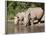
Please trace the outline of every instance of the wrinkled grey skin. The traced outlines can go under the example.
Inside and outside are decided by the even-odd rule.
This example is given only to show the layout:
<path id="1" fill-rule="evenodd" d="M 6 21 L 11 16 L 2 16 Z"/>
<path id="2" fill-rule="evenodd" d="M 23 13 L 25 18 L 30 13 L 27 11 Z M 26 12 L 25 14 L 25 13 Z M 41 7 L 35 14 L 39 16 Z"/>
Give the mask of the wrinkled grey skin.
<path id="1" fill-rule="evenodd" d="M 25 26 L 30 23 L 32 27 L 36 17 L 37 20 L 40 19 L 43 14 L 43 12 L 42 8 L 38 7 L 34 8 L 30 8 L 25 12 L 18 13 L 18 14 L 16 15 L 17 19 L 16 25 L 17 23 L 22 24 L 23 22 L 24 26 Z M 22 21 L 22 19 L 23 19 L 23 20 Z M 18 23 L 18 21 L 19 21 L 19 22 Z"/>
<path id="2" fill-rule="evenodd" d="M 40 20 L 43 14 L 43 12 L 42 8 L 38 7 L 35 8 L 30 8 L 29 7 L 28 12 L 30 12 L 31 17 L 30 15 L 31 21 L 31 22 L 32 27 L 35 19 L 35 18 L 39 20 L 39 18 Z"/>
<path id="3" fill-rule="evenodd" d="M 22 12 L 20 13 L 19 13 L 16 15 L 17 19 L 16 17 L 15 24 L 19 23 L 17 24 L 23 24 L 25 27 L 29 21 L 28 17 L 30 16 L 28 16 L 29 12 Z M 23 19 L 23 20 L 22 21 L 22 19 Z"/>

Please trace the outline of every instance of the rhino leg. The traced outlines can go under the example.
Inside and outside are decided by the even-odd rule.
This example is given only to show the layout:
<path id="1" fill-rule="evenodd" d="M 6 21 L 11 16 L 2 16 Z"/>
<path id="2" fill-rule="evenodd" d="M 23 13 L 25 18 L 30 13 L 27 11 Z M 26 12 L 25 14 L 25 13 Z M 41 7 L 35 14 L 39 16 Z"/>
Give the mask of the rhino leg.
<path id="1" fill-rule="evenodd" d="M 34 23 L 34 19 L 32 19 L 31 21 L 31 25 L 32 27 Z"/>

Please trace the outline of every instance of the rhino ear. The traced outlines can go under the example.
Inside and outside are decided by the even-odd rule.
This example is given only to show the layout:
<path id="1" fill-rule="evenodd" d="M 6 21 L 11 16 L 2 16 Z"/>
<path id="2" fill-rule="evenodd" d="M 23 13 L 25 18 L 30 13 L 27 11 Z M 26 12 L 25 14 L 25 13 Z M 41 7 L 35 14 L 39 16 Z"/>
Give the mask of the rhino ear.
<path id="1" fill-rule="evenodd" d="M 19 18 L 19 16 L 16 16 L 16 18 Z"/>

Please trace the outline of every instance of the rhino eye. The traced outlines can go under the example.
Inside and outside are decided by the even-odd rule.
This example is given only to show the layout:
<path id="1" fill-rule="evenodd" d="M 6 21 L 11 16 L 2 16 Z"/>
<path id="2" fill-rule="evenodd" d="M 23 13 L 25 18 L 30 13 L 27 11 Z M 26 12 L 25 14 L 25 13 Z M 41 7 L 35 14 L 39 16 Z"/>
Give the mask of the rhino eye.
<path id="1" fill-rule="evenodd" d="M 19 18 L 18 16 L 17 18 Z"/>

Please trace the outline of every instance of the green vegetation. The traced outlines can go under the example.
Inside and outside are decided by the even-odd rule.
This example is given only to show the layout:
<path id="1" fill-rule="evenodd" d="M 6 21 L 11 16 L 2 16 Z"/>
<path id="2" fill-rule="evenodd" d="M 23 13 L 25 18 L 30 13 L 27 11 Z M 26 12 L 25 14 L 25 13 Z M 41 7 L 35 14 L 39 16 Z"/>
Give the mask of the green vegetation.
<path id="1" fill-rule="evenodd" d="M 44 9 L 44 3 L 36 3 L 32 2 L 34 3 L 30 2 L 26 2 L 14 1 L 7 1 L 7 12 L 8 18 L 12 18 L 19 12 L 23 12 L 29 8 L 32 7 L 40 7 Z"/>

